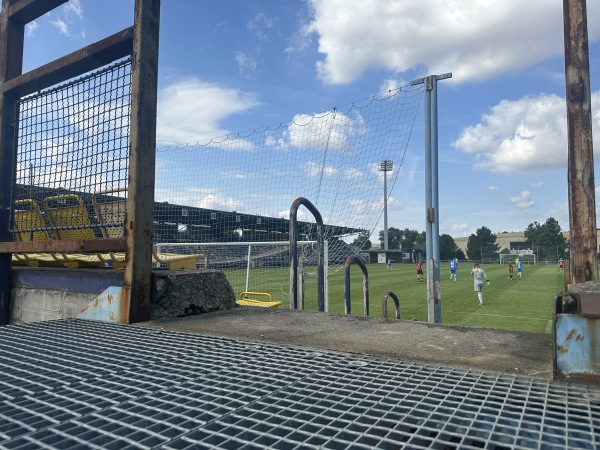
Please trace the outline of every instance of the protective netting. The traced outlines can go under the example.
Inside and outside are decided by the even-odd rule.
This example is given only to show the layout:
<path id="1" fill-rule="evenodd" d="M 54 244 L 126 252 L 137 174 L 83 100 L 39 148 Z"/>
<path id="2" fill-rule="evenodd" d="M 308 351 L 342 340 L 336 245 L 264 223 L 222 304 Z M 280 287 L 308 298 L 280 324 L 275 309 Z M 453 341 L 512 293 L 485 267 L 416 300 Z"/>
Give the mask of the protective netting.
<path id="1" fill-rule="evenodd" d="M 397 89 L 318 114 L 300 114 L 289 121 L 191 144 L 157 147 L 154 216 L 154 240 L 158 251 L 172 254 L 199 255 L 198 266 L 226 270 L 233 281 L 235 271 L 243 271 L 236 285 L 272 292 L 289 293 L 289 245 L 263 245 L 272 242 L 289 242 L 289 218 L 291 205 L 299 196 L 308 199 L 323 217 L 329 273 L 342 267 L 347 257 L 358 252 L 350 245 L 360 232 L 371 234 L 383 215 L 383 194 L 384 176 L 390 193 L 400 173 L 423 92 L 422 86 Z M 18 240 L 102 238 L 122 236 L 128 178 L 131 88 L 131 61 L 127 59 L 64 84 L 21 99 L 17 104 L 18 120 L 11 228 Z M 316 223 L 311 213 L 302 206 L 297 213 L 299 241 L 316 241 Z M 308 284 L 312 283 L 316 253 L 315 245 L 301 245 L 299 255 Z M 382 162 L 394 163 L 393 171 L 382 172 Z M 270 271 L 272 275 L 249 275 L 250 269 L 256 274 Z M 307 299 L 305 304 L 309 309 L 313 300 Z M 208 244 L 229 244 L 207 248 Z M 228 265 L 223 262 L 233 258 L 234 262 Z"/>
<path id="2" fill-rule="evenodd" d="M 295 116 L 291 121 L 187 145 L 161 146 L 157 148 L 156 201 L 163 206 L 156 216 L 159 227 L 172 227 L 167 242 L 251 242 L 288 240 L 290 206 L 299 197 L 307 198 L 319 211 L 325 224 L 325 238 L 328 242 L 330 271 L 340 268 L 347 257 L 358 250 L 348 246 L 361 231 L 372 233 L 383 214 L 384 173 L 380 170 L 382 161 L 393 161 L 394 169 L 386 174 L 389 193 L 393 189 L 402 165 L 422 96 L 422 87 L 410 87 L 395 90 L 319 114 Z M 310 211 L 301 206 L 297 219 L 306 225 L 299 236 L 300 240 L 316 240 L 316 228 Z M 208 211 L 204 217 L 192 218 L 195 209 Z M 174 205 L 186 205 L 192 208 L 183 211 Z M 314 259 L 311 255 L 304 255 L 307 261 Z"/>
<path id="3" fill-rule="evenodd" d="M 129 130 L 131 94 L 131 61 L 127 59 L 67 83 L 24 98 L 16 103 L 18 122 L 16 149 L 16 164 L 12 197 L 13 213 L 12 229 L 20 240 L 29 240 L 22 234 L 60 229 L 94 227 L 99 238 L 98 223 L 88 219 L 94 217 L 91 200 L 93 194 L 127 185 L 129 156 Z M 64 223 L 64 217 L 55 216 L 55 223 L 49 223 L 45 208 L 56 209 L 65 205 L 72 212 L 79 208 L 76 218 Z M 84 210 L 89 214 L 88 218 L 81 216 Z M 38 213 L 42 212 L 43 220 Z"/>

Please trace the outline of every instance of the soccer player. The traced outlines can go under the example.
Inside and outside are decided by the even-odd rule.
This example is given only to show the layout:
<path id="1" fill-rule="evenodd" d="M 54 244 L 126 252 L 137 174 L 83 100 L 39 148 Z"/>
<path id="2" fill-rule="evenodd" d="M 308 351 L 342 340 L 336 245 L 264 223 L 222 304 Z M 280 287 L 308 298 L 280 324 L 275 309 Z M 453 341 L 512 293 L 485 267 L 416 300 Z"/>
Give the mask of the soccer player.
<path id="1" fill-rule="evenodd" d="M 517 266 L 518 276 L 521 277 L 522 277 L 522 263 L 518 257 L 516 260 Z"/>
<path id="2" fill-rule="evenodd" d="M 419 282 L 423 282 L 423 274 L 422 261 L 423 260 L 419 259 L 416 265 L 417 275 L 417 281 Z"/>
<path id="3" fill-rule="evenodd" d="M 390 259 L 388 259 L 387 264 L 387 269 L 391 269 L 392 267 L 392 260 Z"/>
<path id="4" fill-rule="evenodd" d="M 508 268 L 509 274 L 508 279 L 512 281 L 513 279 L 514 268 L 512 259 L 510 260 L 509 261 Z"/>
<path id="5" fill-rule="evenodd" d="M 559 269 L 562 274 L 564 271 L 564 263 L 563 258 L 560 258 L 559 261 Z"/>
<path id="6" fill-rule="evenodd" d="M 484 278 L 486 282 L 489 287 L 490 283 L 489 278 L 483 269 L 481 269 L 479 263 L 476 263 L 473 268 L 471 272 L 474 280 L 474 289 L 477 294 L 479 302 L 479 305 L 483 305 L 483 296 Z"/>
<path id="7" fill-rule="evenodd" d="M 456 281 L 457 269 L 457 261 L 455 257 L 454 259 L 450 260 L 450 280 L 452 280 Z"/>

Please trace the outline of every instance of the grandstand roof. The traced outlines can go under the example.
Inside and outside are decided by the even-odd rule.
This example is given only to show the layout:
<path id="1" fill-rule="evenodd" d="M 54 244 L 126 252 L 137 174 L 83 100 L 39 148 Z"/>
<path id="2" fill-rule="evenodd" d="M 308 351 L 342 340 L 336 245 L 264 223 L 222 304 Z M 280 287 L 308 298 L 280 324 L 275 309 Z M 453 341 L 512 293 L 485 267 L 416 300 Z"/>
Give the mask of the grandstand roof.
<path id="1" fill-rule="evenodd" d="M 166 202 L 155 202 L 154 211 L 154 242 L 224 242 L 237 240 L 244 241 L 289 241 L 289 219 L 276 218 L 232 211 L 233 212 L 173 204 Z M 24 185 L 17 185 L 17 198 L 33 198 L 40 202 L 43 198 L 60 194 L 76 194 L 80 196 L 86 205 L 90 217 L 95 217 L 90 193 L 71 191 L 61 188 L 55 189 Z M 366 230 L 356 228 L 331 225 L 324 225 L 326 237 L 340 237 L 359 233 Z M 316 239 L 316 223 L 298 221 L 298 227 L 299 239 Z"/>

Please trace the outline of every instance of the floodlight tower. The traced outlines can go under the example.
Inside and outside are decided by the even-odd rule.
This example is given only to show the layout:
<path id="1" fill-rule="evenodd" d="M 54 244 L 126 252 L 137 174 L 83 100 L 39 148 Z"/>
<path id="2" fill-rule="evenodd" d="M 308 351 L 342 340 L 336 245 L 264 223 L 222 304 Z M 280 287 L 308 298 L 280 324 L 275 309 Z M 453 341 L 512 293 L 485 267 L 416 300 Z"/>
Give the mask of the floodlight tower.
<path id="1" fill-rule="evenodd" d="M 387 251 L 388 249 L 388 231 L 387 208 L 387 172 L 391 172 L 393 169 L 393 162 L 389 160 L 385 160 L 380 163 L 379 171 L 382 171 L 384 174 L 384 250 Z"/>

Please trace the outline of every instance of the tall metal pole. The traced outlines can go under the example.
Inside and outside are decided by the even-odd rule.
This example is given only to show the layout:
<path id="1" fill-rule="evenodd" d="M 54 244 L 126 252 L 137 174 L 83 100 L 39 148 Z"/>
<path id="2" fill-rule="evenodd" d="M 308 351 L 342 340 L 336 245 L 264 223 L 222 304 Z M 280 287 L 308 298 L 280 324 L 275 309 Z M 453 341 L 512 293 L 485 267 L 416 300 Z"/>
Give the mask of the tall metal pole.
<path id="1" fill-rule="evenodd" d="M 389 248 L 388 237 L 388 225 L 387 202 L 387 172 L 388 171 L 384 170 L 384 224 L 384 249 L 386 252 Z"/>
<path id="2" fill-rule="evenodd" d="M 425 135 L 426 211 L 426 247 L 427 269 L 428 317 L 429 323 L 441 323 L 440 261 L 439 236 L 439 204 L 438 181 L 438 132 L 437 109 L 437 80 L 451 78 L 451 72 L 440 75 L 434 75 L 412 81 L 410 85 L 425 84 Z"/>
<path id="3" fill-rule="evenodd" d="M 385 160 L 380 163 L 380 171 L 383 171 L 384 175 L 384 249 L 386 252 L 389 248 L 388 241 L 388 228 L 387 205 L 387 199 L 388 195 L 387 190 L 387 172 L 393 170 L 393 162 L 389 160 Z"/>
<path id="4" fill-rule="evenodd" d="M 566 92 L 568 139 L 568 183 L 570 238 L 571 253 L 570 257 L 571 279 L 574 284 L 598 280 L 598 272 L 594 170 L 591 107 L 589 60 L 586 4 L 585 0 L 563 0 Z"/>

